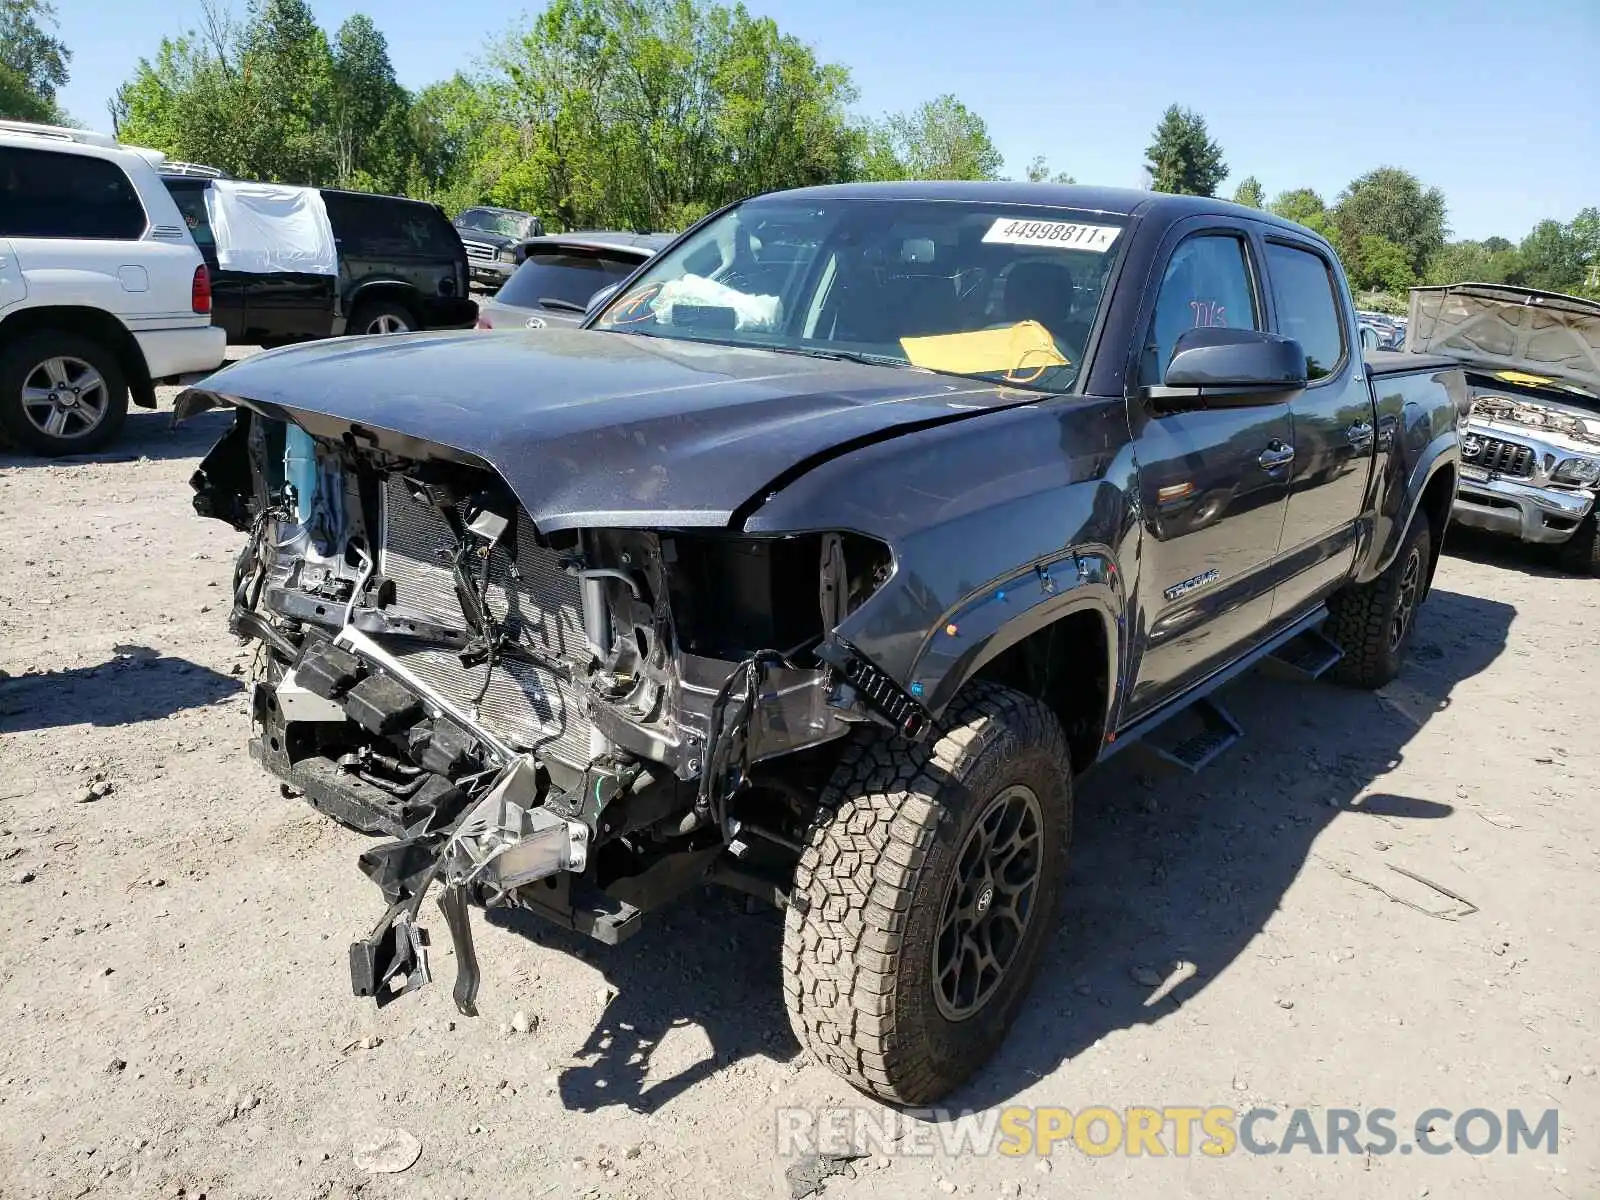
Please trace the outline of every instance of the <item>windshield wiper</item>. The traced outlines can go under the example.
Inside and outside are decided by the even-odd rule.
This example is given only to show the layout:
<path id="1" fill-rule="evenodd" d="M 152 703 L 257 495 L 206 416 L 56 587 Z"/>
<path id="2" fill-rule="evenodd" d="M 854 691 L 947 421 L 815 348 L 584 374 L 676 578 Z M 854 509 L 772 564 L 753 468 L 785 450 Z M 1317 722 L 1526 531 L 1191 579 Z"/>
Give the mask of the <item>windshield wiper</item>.
<path id="1" fill-rule="evenodd" d="M 552 297 L 542 297 L 538 299 L 538 304 L 543 307 L 554 310 L 572 312 L 582 314 L 588 310 L 585 305 L 565 299 Z"/>
<path id="2" fill-rule="evenodd" d="M 756 344 L 753 348 L 768 350 L 775 352 L 799 355 L 835 361 L 848 361 L 867 365 L 884 366 L 902 369 L 919 369 L 905 359 L 892 356 L 845 350 L 827 350 L 819 348 Z"/>

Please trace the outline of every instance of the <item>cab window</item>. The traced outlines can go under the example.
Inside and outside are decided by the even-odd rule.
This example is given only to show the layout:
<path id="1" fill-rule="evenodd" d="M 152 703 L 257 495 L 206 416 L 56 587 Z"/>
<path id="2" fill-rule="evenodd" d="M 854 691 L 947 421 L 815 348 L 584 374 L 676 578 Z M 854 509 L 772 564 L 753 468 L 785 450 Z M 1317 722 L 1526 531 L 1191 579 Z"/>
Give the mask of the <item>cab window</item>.
<path id="1" fill-rule="evenodd" d="M 1188 329 L 1206 327 L 1261 329 L 1260 310 L 1252 280 L 1246 243 L 1242 236 L 1229 233 L 1209 233 L 1190 236 L 1173 253 L 1164 272 L 1150 326 L 1141 357 L 1140 383 L 1153 386 L 1161 383 L 1179 337 Z"/>
<path id="2" fill-rule="evenodd" d="M 1341 367 L 1345 350 L 1345 328 L 1330 266 L 1320 254 L 1282 243 L 1268 242 L 1266 258 L 1276 304 L 1279 332 L 1298 341 L 1306 354 L 1307 378 L 1312 382 L 1335 373 Z"/>

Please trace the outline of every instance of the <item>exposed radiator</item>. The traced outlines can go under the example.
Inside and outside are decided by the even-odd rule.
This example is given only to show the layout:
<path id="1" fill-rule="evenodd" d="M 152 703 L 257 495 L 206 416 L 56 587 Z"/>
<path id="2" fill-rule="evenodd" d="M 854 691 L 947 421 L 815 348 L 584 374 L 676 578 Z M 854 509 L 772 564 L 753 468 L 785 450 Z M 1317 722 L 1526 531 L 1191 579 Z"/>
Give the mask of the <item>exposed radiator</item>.
<path id="1" fill-rule="evenodd" d="M 512 658 L 494 666 L 485 690 L 486 666 L 463 667 L 454 651 L 396 639 L 389 648 L 424 680 L 462 707 L 477 709 L 479 719 L 501 737 L 523 749 L 539 750 L 579 767 L 588 762 L 590 727 L 578 693 L 547 668 Z M 583 666 L 591 654 L 583 630 L 580 580 L 562 570 L 557 555 L 537 544 L 533 524 L 519 511 L 516 545 L 517 580 L 511 577 L 508 554 L 497 549 L 490 572 L 486 604 L 506 634 L 544 657 Z M 377 569 L 395 583 L 394 616 L 419 618 L 459 628 L 465 627 L 449 564 L 456 542 L 443 517 L 429 504 L 415 501 L 405 484 L 392 476 L 384 491 L 383 547 Z"/>

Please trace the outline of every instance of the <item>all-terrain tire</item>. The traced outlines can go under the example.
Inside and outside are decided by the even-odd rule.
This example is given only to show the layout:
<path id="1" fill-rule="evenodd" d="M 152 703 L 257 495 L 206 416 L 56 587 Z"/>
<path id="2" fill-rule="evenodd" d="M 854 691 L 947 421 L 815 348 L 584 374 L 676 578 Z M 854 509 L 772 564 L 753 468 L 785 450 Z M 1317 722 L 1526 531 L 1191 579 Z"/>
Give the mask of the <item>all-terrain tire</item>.
<path id="1" fill-rule="evenodd" d="M 1592 512 L 1573 532 L 1570 539 L 1559 548 L 1559 562 L 1564 569 L 1573 573 L 1600 576 L 1600 513 Z"/>
<path id="2" fill-rule="evenodd" d="M 948 1093 L 988 1059 L 1003 1040 L 1027 993 L 1055 925 L 1072 823 L 1072 776 L 1065 736 L 1053 713 L 1034 699 L 998 685 L 978 683 L 959 696 L 926 744 L 914 744 L 880 731 L 867 731 L 848 747 L 824 792 L 798 867 L 786 921 L 782 965 L 786 1005 L 796 1035 L 818 1058 L 851 1084 L 891 1104 L 927 1104 Z M 947 1015 L 953 1006 L 935 976 L 936 961 L 954 961 L 939 946 L 950 904 L 981 916 L 990 910 L 960 868 L 991 827 L 1020 803 L 1022 813 L 1036 812 L 1034 882 L 1020 934 L 1006 933 L 1006 964 L 985 996 L 971 988 L 971 1011 Z M 1015 851 L 987 886 L 997 914 L 1017 907 L 999 898 L 1027 868 Z M 958 989 L 969 961 L 965 941 L 951 940 L 962 966 L 954 980 Z M 985 949 L 998 960 L 996 933 L 984 933 Z"/>
<path id="3" fill-rule="evenodd" d="M 110 347 L 71 330 L 40 329 L 23 336 L 0 351 L 0 438 L 26 451 L 51 456 L 92 452 L 101 448 L 118 435 L 126 418 L 130 392 L 119 360 Z M 40 398 L 59 387 L 70 393 L 76 386 L 82 395 L 74 394 L 75 414 Z M 59 414 L 61 429 L 50 430 L 52 410 Z"/>
<path id="4" fill-rule="evenodd" d="M 348 322 L 346 332 L 351 335 L 392 334 L 416 331 L 420 326 L 416 316 L 407 306 L 394 301 L 367 301 L 357 305 Z"/>
<path id="5" fill-rule="evenodd" d="M 1425 515 L 1418 513 L 1395 558 L 1379 577 L 1365 584 L 1349 586 L 1329 599 L 1330 615 L 1323 630 L 1345 653 L 1331 671 L 1330 678 L 1337 682 L 1366 689 L 1379 688 L 1396 678 L 1415 627 L 1416 613 L 1426 593 L 1431 556 L 1431 527 Z"/>

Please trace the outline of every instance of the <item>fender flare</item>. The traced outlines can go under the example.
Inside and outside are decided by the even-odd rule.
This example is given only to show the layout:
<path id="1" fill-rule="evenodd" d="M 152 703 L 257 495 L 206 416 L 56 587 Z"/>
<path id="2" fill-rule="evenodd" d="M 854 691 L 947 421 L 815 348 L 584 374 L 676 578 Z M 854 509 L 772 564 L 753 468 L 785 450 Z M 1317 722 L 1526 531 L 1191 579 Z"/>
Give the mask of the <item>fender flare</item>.
<path id="1" fill-rule="evenodd" d="M 1459 482 L 1459 437 L 1454 429 L 1435 437 L 1424 447 L 1400 485 L 1400 497 L 1395 507 L 1396 519 L 1391 522 L 1381 543 L 1374 542 L 1361 569 L 1356 574 L 1356 583 L 1366 583 L 1380 575 L 1392 562 L 1398 553 L 1422 506 L 1422 502 L 1430 487 L 1443 471 L 1452 476 L 1451 499 Z M 1439 549 L 1435 546 L 1435 561 Z"/>
<path id="2" fill-rule="evenodd" d="M 1121 630 L 1124 605 L 1122 574 L 1107 547 L 1088 547 L 1059 553 L 1047 560 L 1024 565 L 1011 574 L 970 593 L 942 616 L 914 657 L 906 688 L 937 717 L 981 668 L 1034 633 L 1066 617 L 1082 611 L 1094 612 L 1101 620 L 1107 648 L 1108 716 L 1120 687 Z"/>

